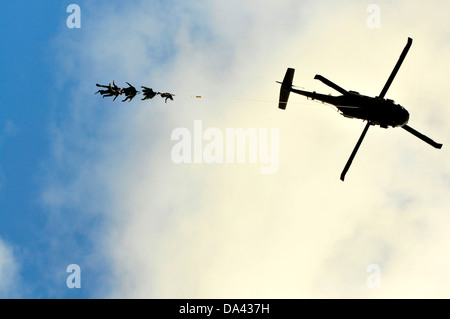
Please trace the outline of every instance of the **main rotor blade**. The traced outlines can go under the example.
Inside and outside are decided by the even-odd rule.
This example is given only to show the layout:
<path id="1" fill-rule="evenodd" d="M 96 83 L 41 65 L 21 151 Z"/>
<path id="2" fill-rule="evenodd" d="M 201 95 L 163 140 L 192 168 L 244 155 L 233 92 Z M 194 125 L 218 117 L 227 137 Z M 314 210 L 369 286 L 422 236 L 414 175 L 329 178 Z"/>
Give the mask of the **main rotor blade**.
<path id="1" fill-rule="evenodd" d="M 415 136 L 419 138 L 425 142 L 436 148 L 441 149 L 442 145 L 442 144 L 437 143 L 428 137 L 420 133 L 409 126 L 407 125 L 402 126 L 403 130 L 404 129 Z"/>
<path id="2" fill-rule="evenodd" d="M 314 79 L 317 79 L 321 81 L 325 84 L 331 87 L 342 94 L 344 94 L 344 95 L 348 93 L 347 91 L 329 80 L 324 77 L 320 75 L 315 75 Z"/>
<path id="3" fill-rule="evenodd" d="M 384 98 L 384 97 L 388 90 L 400 67 L 408 51 L 412 44 L 412 40 L 409 36 L 408 39 L 407 44 L 405 47 L 399 58 L 399 59 L 386 83 L 379 96 L 380 98 Z"/>
<path id="4" fill-rule="evenodd" d="M 368 129 L 371 124 L 372 123 L 368 122 L 365 127 L 354 149 L 351 155 L 346 164 L 344 169 L 341 174 L 340 178 L 343 182 L 347 172 L 350 167 L 353 160 L 363 140 L 366 134 Z"/>

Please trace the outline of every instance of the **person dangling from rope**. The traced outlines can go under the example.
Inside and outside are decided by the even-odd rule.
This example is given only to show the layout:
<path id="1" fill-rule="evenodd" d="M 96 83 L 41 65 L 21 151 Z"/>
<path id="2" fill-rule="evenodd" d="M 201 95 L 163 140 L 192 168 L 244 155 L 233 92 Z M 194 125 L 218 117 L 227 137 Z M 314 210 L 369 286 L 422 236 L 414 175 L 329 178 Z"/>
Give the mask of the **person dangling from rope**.
<path id="1" fill-rule="evenodd" d="M 96 84 L 97 87 L 107 88 L 107 90 L 99 90 L 94 94 L 100 93 L 104 99 L 105 96 L 106 97 L 114 96 L 113 102 L 117 97 L 117 96 L 122 94 L 122 89 L 117 86 L 114 82 L 114 80 L 113 79 L 112 86 L 110 82 L 108 86 L 106 85 Z"/>
<path id="2" fill-rule="evenodd" d="M 125 88 L 122 90 L 126 97 L 122 102 L 126 102 L 124 101 L 129 100 L 129 102 L 135 97 L 138 92 L 135 87 L 130 84 L 131 83 L 125 82 L 127 83 L 129 87 Z"/>
<path id="3" fill-rule="evenodd" d="M 146 86 L 141 86 L 142 90 L 143 88 L 142 92 L 144 96 L 141 100 L 151 99 L 157 95 L 159 93 L 154 92 L 153 89 L 145 87 Z"/>
<path id="4" fill-rule="evenodd" d="M 160 96 L 163 98 L 165 98 L 165 102 L 166 104 L 168 99 L 173 100 L 173 98 L 174 94 L 169 93 L 165 92 L 167 93 L 159 93 L 160 92 L 156 93 L 161 95 Z"/>

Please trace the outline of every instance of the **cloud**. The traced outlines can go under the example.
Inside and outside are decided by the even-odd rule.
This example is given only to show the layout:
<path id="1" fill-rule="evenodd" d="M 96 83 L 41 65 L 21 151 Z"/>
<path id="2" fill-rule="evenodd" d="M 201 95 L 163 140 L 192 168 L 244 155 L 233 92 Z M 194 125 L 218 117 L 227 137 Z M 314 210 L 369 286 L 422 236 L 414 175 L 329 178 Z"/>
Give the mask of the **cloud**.
<path id="1" fill-rule="evenodd" d="M 112 4 L 105 15 L 96 14 L 94 4 L 87 9 L 92 25 L 74 44 L 68 39 L 75 51 L 68 55 L 81 65 L 77 76 L 81 83 L 72 90 L 71 119 L 58 123 L 55 153 L 59 167 L 52 189 L 70 189 L 54 203 L 95 212 L 106 220 L 107 230 L 98 235 L 97 249 L 110 261 L 112 283 L 101 288 L 102 297 L 188 298 L 298 298 L 321 297 L 447 297 L 449 291 L 440 285 L 438 277 L 446 278 L 447 259 L 441 258 L 446 246 L 449 166 L 445 160 L 446 120 L 437 120 L 436 111 L 449 118 L 445 106 L 446 83 L 427 81 L 449 73 L 445 65 L 436 62 L 434 53 L 443 58 L 450 48 L 436 33 L 432 38 L 413 20 L 421 16 L 421 8 L 405 2 L 394 5 L 381 3 L 382 27 L 378 31 L 366 27 L 366 6 L 349 1 L 337 4 L 326 1 L 312 3 L 287 1 L 273 2 L 199 1 L 192 5 L 137 2 L 133 8 L 118 12 Z M 287 67 L 297 68 L 294 84 L 325 93 L 335 93 L 312 78 L 319 73 L 344 87 L 374 96 L 381 90 L 406 42 L 407 36 L 412 36 L 415 42 L 388 94 L 410 110 L 412 127 L 444 143 L 444 148 L 439 152 L 401 130 L 371 128 L 344 183 L 339 180 L 339 175 L 364 126 L 361 121 L 345 119 L 327 107 L 293 95 L 286 111 L 276 109 L 279 88 L 274 81 L 281 80 Z M 280 128 L 280 169 L 275 175 L 259 175 L 259 164 L 176 164 L 171 161 L 171 132 L 180 126 L 192 130 L 195 119 L 201 119 L 205 128 Z M 166 104 L 159 100 L 113 103 L 93 95 L 94 81 L 126 81 L 176 93 L 175 101 Z M 378 264 L 382 272 L 382 289 L 369 289 L 366 284 L 369 264 Z M 426 9 L 430 19 L 438 4 L 433 1 Z M 66 168 L 70 171 L 69 178 L 60 178 Z M 447 21 L 438 19 L 435 23 L 443 26 Z M 253 102 L 255 98 L 272 102 Z"/>
<path id="2" fill-rule="evenodd" d="M 19 297 L 19 284 L 18 280 L 19 278 L 18 273 L 19 269 L 19 265 L 14 255 L 12 247 L 8 245 L 2 240 L 0 238 L 0 298 L 15 298 Z"/>
<path id="3" fill-rule="evenodd" d="M 19 129 L 13 121 L 8 119 L 9 120 L 6 120 L 4 125 L 3 126 L 0 131 L 0 148 L 2 147 L 3 143 L 6 138 L 13 137 L 18 134 L 20 130 Z"/>

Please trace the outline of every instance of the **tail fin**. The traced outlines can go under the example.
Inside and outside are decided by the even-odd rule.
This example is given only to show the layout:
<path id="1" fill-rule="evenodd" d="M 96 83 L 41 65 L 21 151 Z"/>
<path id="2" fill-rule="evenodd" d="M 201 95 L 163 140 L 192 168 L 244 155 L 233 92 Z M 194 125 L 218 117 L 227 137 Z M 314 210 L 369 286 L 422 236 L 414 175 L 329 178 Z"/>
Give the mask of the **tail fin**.
<path id="1" fill-rule="evenodd" d="M 286 72 L 285 76 L 281 85 L 279 100 L 279 108 L 284 110 L 285 109 L 286 109 L 287 104 L 291 90 L 294 75 L 295 69 L 291 68 L 288 68 Z"/>

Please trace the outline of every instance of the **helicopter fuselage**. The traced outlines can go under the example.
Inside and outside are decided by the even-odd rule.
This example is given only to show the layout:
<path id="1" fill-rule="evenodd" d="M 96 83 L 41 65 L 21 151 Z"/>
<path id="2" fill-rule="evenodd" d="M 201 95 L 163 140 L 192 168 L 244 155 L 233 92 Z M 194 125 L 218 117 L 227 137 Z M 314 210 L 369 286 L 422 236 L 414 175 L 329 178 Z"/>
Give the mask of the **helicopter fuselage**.
<path id="1" fill-rule="evenodd" d="M 334 105 L 344 117 L 361 119 L 369 122 L 374 125 L 379 125 L 383 128 L 392 127 L 400 127 L 406 125 L 409 119 L 409 114 L 407 110 L 399 104 L 395 104 L 393 100 L 376 97 L 371 97 L 359 94 L 358 92 L 352 91 L 348 91 L 348 93 L 338 96 L 327 95 L 323 94 L 295 89 L 291 89 L 292 92 L 306 96 L 311 99 Z"/>

